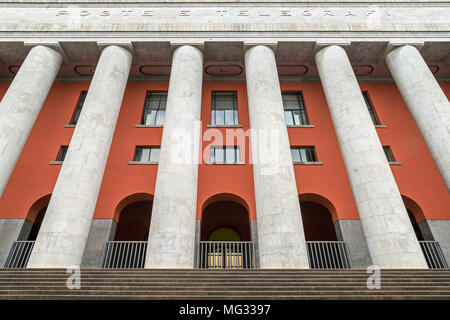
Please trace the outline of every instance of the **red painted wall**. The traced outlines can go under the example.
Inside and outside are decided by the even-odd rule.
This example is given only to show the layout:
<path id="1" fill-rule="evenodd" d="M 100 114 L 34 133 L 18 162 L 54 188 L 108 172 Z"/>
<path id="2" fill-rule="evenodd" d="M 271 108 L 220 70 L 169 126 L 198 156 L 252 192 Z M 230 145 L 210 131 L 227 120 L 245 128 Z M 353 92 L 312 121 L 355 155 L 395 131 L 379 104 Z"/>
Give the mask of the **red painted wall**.
<path id="1" fill-rule="evenodd" d="M 381 124 L 387 128 L 377 128 L 378 135 L 383 146 L 390 146 L 396 161 L 402 162 L 400 166 L 390 165 L 401 194 L 415 201 L 422 210 L 426 219 L 450 219 L 450 196 L 445 185 L 420 133 L 399 92 L 394 83 L 360 83 L 361 90 L 367 90 Z M 450 95 L 450 84 L 446 83 L 441 87 Z M 416 220 L 423 221 L 423 217 L 416 216 Z"/>
<path id="2" fill-rule="evenodd" d="M 31 206 L 40 198 L 51 193 L 60 169 L 60 165 L 50 165 L 49 162 L 55 160 L 60 146 L 69 144 L 74 128 L 63 128 L 69 122 L 81 90 L 88 90 L 89 82 L 56 82 L 50 92 L 0 201 L 0 218 L 26 218 Z M 361 83 L 361 88 L 368 91 L 380 120 L 387 128 L 377 129 L 382 145 L 390 145 L 396 158 L 402 166 L 391 166 L 402 194 L 414 200 L 422 209 L 427 219 L 450 219 L 450 203 L 449 195 L 423 140 L 394 83 Z M 95 212 L 94 218 L 118 218 L 117 208 L 126 205 L 128 196 L 138 193 L 150 199 L 154 193 L 157 165 L 127 165 L 133 158 L 135 145 L 160 146 L 162 128 L 135 128 L 140 121 L 146 91 L 167 91 L 168 83 L 148 82 L 130 82 L 125 91 L 124 100 L 119 116 Z M 288 128 L 289 138 L 292 145 L 312 145 L 316 147 L 318 159 L 323 165 L 294 165 L 299 194 L 307 199 L 318 195 L 328 200 L 335 209 L 334 219 L 358 219 L 358 214 L 320 82 L 281 83 L 282 91 L 302 91 L 310 122 L 315 128 Z M 197 218 L 201 218 L 202 208 L 213 200 L 236 200 L 247 208 L 251 220 L 256 218 L 252 165 L 248 164 L 249 146 L 245 147 L 246 165 L 210 165 L 203 162 L 199 166 Z M 243 127 L 234 130 L 248 130 L 249 126 L 246 87 L 245 82 L 206 82 L 203 87 L 202 108 L 201 116 L 203 133 L 212 133 L 207 126 L 210 122 L 211 91 L 238 91 L 239 122 Z M 0 96 L 6 91 L 9 83 L 0 83 Z M 450 83 L 443 83 L 442 87 L 450 96 Z M 209 146 L 210 141 L 202 141 L 203 147 Z M 214 129 L 224 133 L 227 128 Z M 141 196 L 129 197 L 129 202 Z"/>

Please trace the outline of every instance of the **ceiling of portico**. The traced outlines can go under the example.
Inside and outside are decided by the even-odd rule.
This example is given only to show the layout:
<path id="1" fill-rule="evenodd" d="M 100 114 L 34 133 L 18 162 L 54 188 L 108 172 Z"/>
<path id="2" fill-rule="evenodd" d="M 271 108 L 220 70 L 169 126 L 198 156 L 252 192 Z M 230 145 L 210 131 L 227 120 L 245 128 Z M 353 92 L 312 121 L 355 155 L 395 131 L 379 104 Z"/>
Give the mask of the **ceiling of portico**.
<path id="1" fill-rule="evenodd" d="M 173 50 L 179 45 L 186 44 L 194 45 L 200 48 L 204 54 L 204 75 L 206 80 L 237 80 L 245 78 L 245 50 L 252 45 L 257 45 L 258 41 L 219 41 L 211 40 L 194 43 L 185 43 L 174 41 L 145 41 L 140 39 L 135 41 L 122 42 L 116 41 L 120 45 L 125 47 L 133 52 L 134 59 L 130 78 L 140 80 L 149 80 L 169 77 Z M 274 49 L 280 77 L 306 81 L 317 79 L 318 75 L 313 59 L 315 52 L 324 46 L 331 44 L 326 42 L 288 40 L 275 42 L 266 41 L 264 44 Z M 48 45 L 60 51 L 64 57 L 64 62 L 59 74 L 59 78 L 76 79 L 91 78 L 103 47 L 114 42 L 102 43 L 90 40 L 64 41 L 48 43 L 42 41 L 42 45 Z M 387 41 L 371 41 L 357 40 L 337 42 L 345 48 L 356 74 L 360 79 L 377 80 L 390 78 L 389 72 L 384 62 L 387 49 L 397 44 Z M 431 70 L 438 79 L 450 80 L 450 42 L 435 42 L 431 41 L 416 44 Z M 14 76 L 30 49 L 35 43 L 26 43 L 18 41 L 0 42 L 0 78 L 8 79 Z"/>

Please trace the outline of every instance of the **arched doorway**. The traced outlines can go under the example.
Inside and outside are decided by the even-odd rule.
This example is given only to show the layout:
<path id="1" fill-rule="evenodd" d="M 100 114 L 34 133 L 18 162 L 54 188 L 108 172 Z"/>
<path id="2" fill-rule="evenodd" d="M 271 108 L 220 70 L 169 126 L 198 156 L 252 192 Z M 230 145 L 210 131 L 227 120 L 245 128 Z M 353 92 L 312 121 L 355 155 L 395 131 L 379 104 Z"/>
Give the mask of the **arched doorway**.
<path id="1" fill-rule="evenodd" d="M 337 241 L 337 237 L 331 215 L 327 208 L 320 204 L 315 202 L 309 201 L 300 201 L 301 211 L 306 241 Z"/>
<path id="2" fill-rule="evenodd" d="M 197 254 L 197 267 L 202 268 L 255 268 L 255 253 L 254 244 L 252 241 L 251 225 L 248 210 L 245 201 L 238 197 L 222 195 L 211 199 L 205 203 L 202 211 L 202 215 L 200 231 L 200 241 Z"/>
<path id="3" fill-rule="evenodd" d="M 211 235 L 215 238 L 220 237 L 220 241 L 251 241 L 250 224 L 249 216 L 246 208 L 242 205 L 233 201 L 218 201 L 210 204 L 204 208 L 201 223 L 201 241 L 219 241 L 217 240 L 212 240 Z"/>
<path id="4" fill-rule="evenodd" d="M 26 238 L 21 240 L 35 241 L 37 237 L 43 220 L 52 194 L 49 194 L 42 197 L 35 202 L 33 204 L 30 208 L 27 214 L 27 220 L 33 224 Z"/>
<path id="5" fill-rule="evenodd" d="M 139 200 L 141 201 L 136 201 L 129 204 L 122 209 L 120 213 L 115 235 L 114 240 L 117 241 L 147 241 L 151 218 L 151 214 L 153 202 L 150 200 Z"/>
<path id="6" fill-rule="evenodd" d="M 114 216 L 117 223 L 116 229 L 114 235 L 114 241 L 108 241 L 105 245 L 102 255 L 101 268 L 143 268 L 145 263 L 145 258 L 147 247 L 147 242 L 151 219 L 151 215 L 153 203 L 153 195 L 145 193 L 137 193 L 126 197 L 117 205 Z"/>
<path id="7" fill-rule="evenodd" d="M 346 243 L 338 240 L 333 220 L 337 218 L 336 210 L 333 204 L 328 200 L 320 195 L 312 194 L 304 194 L 299 196 L 300 206 L 306 243 L 307 242 L 308 255 L 310 267 L 316 269 L 332 269 L 351 268 L 351 262 L 349 252 Z"/>
<path id="8" fill-rule="evenodd" d="M 14 241 L 5 264 L 5 268 L 24 268 L 26 267 L 37 237 L 51 197 L 51 194 L 48 194 L 35 201 L 28 211 L 23 225 L 17 241 Z"/>
<path id="9" fill-rule="evenodd" d="M 421 241 L 427 240 L 432 241 L 434 240 L 430 232 L 427 235 L 427 239 L 425 239 L 424 234 L 423 234 L 421 229 L 420 228 L 419 223 L 425 220 L 424 214 L 422 210 L 418 204 L 415 201 L 408 197 L 402 195 L 402 199 L 408 214 L 411 223 L 415 233 L 418 240 Z"/>

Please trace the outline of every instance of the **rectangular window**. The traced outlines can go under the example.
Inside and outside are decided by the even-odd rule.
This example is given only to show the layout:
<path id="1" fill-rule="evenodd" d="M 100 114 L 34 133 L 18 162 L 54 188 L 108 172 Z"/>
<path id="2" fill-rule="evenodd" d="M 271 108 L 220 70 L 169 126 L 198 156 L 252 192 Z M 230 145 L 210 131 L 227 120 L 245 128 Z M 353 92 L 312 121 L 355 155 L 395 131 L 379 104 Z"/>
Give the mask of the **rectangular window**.
<path id="1" fill-rule="evenodd" d="M 160 152 L 160 148 L 158 147 L 144 147 L 138 146 L 140 147 L 136 147 L 134 156 L 133 161 L 137 162 L 148 163 L 157 163 L 159 162 Z"/>
<path id="2" fill-rule="evenodd" d="M 211 125 L 238 125 L 238 115 L 237 96 L 237 92 L 212 92 L 211 103 L 212 101 L 211 110 Z"/>
<path id="3" fill-rule="evenodd" d="M 294 163 L 295 163 L 316 162 L 317 160 L 315 149 L 314 147 L 292 147 L 291 150 L 292 158 Z"/>
<path id="4" fill-rule="evenodd" d="M 380 122 L 373 106 L 369 97 L 368 92 L 362 92 L 367 107 L 371 117 L 374 125 L 380 125 Z"/>
<path id="5" fill-rule="evenodd" d="M 158 125 L 163 125 L 164 121 L 167 101 L 167 93 L 161 93 L 147 92 L 145 100 L 143 112 L 141 122 L 142 125 L 148 125 L 152 126 L 155 125 L 160 126 Z"/>
<path id="6" fill-rule="evenodd" d="M 283 93 L 282 96 L 284 110 L 286 122 L 287 125 L 308 125 L 309 123 L 305 107 L 303 98 L 302 93 Z"/>
<path id="7" fill-rule="evenodd" d="M 56 160 L 57 161 L 62 161 L 60 162 L 64 161 L 68 148 L 68 146 L 61 146 L 58 153 Z"/>
<path id="8" fill-rule="evenodd" d="M 391 148 L 388 146 L 383 146 L 383 149 L 385 154 L 388 161 L 389 162 L 394 162 L 396 161 L 392 152 Z"/>
<path id="9" fill-rule="evenodd" d="M 240 162 L 240 150 L 238 146 L 226 146 L 228 147 L 221 146 L 217 146 L 215 147 L 211 147 L 210 156 L 210 162 L 212 163 L 216 163 L 235 164 Z"/>
<path id="10" fill-rule="evenodd" d="M 84 103 L 87 93 L 87 91 L 81 91 L 77 104 L 71 119 L 70 124 L 72 125 L 76 125 L 78 120 Z"/>

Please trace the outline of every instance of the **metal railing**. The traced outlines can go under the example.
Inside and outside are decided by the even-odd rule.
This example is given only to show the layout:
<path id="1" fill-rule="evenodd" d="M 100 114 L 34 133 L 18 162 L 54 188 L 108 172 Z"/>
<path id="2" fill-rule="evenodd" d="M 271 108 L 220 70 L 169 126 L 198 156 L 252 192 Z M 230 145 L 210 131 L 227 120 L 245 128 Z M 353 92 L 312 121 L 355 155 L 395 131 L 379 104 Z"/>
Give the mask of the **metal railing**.
<path id="1" fill-rule="evenodd" d="M 348 269 L 352 268 L 350 256 L 346 243 L 343 241 L 307 241 L 307 249 L 310 267 L 312 269 Z"/>
<path id="2" fill-rule="evenodd" d="M 447 269 L 449 268 L 445 258 L 440 247 L 439 243 L 436 241 L 419 241 L 421 247 L 428 265 L 430 269 Z"/>
<path id="3" fill-rule="evenodd" d="M 31 253 L 34 246 L 35 241 L 15 241 L 10 251 L 6 262 L 4 268 L 26 268 Z"/>
<path id="4" fill-rule="evenodd" d="M 102 252 L 101 263 L 100 268 L 142 268 L 144 267 L 147 248 L 147 241 L 107 241 Z"/>
<path id="5" fill-rule="evenodd" d="M 242 242 L 234 241 L 199 241 L 197 245 L 196 268 L 205 269 L 254 269 L 256 264 L 255 259 L 255 252 L 254 243 L 249 241 Z"/>

